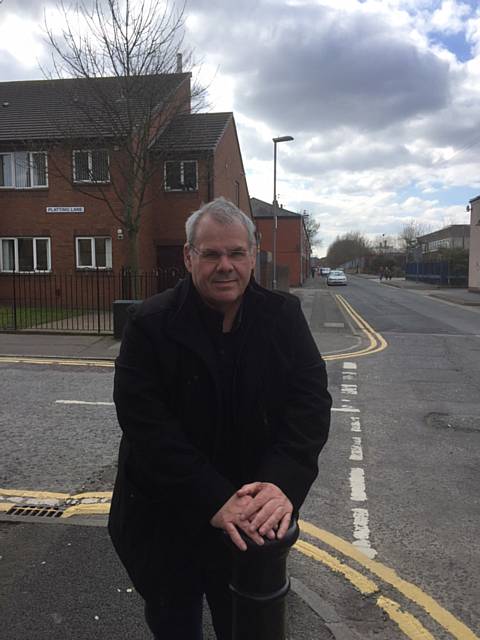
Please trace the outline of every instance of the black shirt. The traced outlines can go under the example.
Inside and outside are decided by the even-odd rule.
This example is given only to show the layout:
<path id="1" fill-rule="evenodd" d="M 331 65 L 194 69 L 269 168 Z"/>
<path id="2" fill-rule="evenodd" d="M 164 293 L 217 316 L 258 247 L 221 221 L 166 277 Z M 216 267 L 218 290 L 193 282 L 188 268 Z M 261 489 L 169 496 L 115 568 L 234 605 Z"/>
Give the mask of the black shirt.
<path id="1" fill-rule="evenodd" d="M 223 314 L 205 304 L 196 291 L 196 299 L 200 315 L 217 357 L 218 376 L 221 392 L 221 426 L 214 463 L 217 470 L 230 480 L 233 484 L 237 485 L 242 475 L 241 468 L 242 464 L 238 454 L 240 449 L 239 444 L 241 434 L 238 433 L 239 426 L 236 419 L 235 412 L 236 391 L 235 386 L 235 373 L 245 332 L 246 294 L 235 318 L 230 332 L 223 332 Z"/>

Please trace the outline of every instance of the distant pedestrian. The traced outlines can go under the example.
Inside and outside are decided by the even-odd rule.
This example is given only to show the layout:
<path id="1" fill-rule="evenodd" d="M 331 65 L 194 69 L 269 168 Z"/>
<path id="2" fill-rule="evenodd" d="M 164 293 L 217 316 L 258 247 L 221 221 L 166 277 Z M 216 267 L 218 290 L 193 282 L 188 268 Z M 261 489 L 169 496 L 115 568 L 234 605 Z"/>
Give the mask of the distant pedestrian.
<path id="1" fill-rule="evenodd" d="M 385 269 L 385 279 L 387 280 L 391 280 L 392 276 L 392 271 L 388 265 Z"/>
<path id="2" fill-rule="evenodd" d="M 315 267 L 311 267 L 311 277 L 314 278 L 315 278 L 316 271 Z"/>
<path id="3" fill-rule="evenodd" d="M 382 267 L 380 267 L 379 272 L 379 280 L 382 281 L 384 276 L 384 268 Z"/>

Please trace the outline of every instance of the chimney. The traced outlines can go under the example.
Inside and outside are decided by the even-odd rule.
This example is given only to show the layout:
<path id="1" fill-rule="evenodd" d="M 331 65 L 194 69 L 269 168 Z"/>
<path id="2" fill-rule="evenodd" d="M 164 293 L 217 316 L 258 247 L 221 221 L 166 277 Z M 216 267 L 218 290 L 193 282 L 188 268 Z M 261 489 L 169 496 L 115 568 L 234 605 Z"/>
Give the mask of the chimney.
<path id="1" fill-rule="evenodd" d="M 177 60 L 176 73 L 182 73 L 182 53 L 177 53 Z"/>

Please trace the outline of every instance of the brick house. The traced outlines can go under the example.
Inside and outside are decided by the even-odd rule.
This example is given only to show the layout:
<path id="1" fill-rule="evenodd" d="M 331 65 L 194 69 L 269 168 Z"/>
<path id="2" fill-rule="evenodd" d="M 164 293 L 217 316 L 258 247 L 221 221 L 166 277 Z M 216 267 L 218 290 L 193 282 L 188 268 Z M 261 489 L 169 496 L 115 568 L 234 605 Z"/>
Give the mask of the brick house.
<path id="1" fill-rule="evenodd" d="M 310 269 L 310 259 L 311 249 L 305 225 L 304 215 L 285 209 L 281 205 L 277 212 L 277 265 L 288 267 L 288 284 L 293 287 L 302 285 L 309 275 Z M 273 205 L 253 197 L 251 201 L 252 212 L 260 239 L 260 247 L 261 251 L 273 252 L 273 226 L 274 222 Z"/>
<path id="2" fill-rule="evenodd" d="M 118 78 L 99 78 L 92 81 L 82 79 L 6 82 L 0 83 L 0 299 L 8 297 L 8 280 L 11 274 L 53 274 L 59 272 L 119 271 L 128 261 L 128 230 L 114 216 L 120 212 L 121 204 L 117 194 L 122 185 L 122 163 L 125 159 L 127 146 L 113 131 L 85 116 L 85 107 L 106 109 L 111 104 L 122 104 L 122 91 Z M 183 266 L 181 255 L 186 217 L 203 203 L 221 195 L 235 202 L 244 211 L 251 215 L 249 196 L 233 113 L 192 113 L 190 103 L 190 73 L 180 73 L 140 78 L 142 87 L 149 88 L 149 99 L 155 96 L 155 131 L 151 137 L 151 159 L 157 169 L 147 188 L 138 238 L 138 268 L 145 271 L 160 267 Z M 96 83 L 96 100 L 90 95 L 88 82 Z M 115 117 L 128 117 L 118 110 Z"/>

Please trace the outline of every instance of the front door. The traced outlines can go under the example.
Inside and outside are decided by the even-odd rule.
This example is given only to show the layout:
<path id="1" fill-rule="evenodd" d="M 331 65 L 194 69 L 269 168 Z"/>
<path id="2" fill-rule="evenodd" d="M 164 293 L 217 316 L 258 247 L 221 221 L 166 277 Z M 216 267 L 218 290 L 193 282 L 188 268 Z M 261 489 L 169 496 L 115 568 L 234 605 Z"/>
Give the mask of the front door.
<path id="1" fill-rule="evenodd" d="M 186 271 L 183 258 L 183 245 L 157 245 L 157 268 L 159 276 L 158 279 L 158 291 L 162 291 L 175 285 L 179 280 L 185 276 Z"/>

